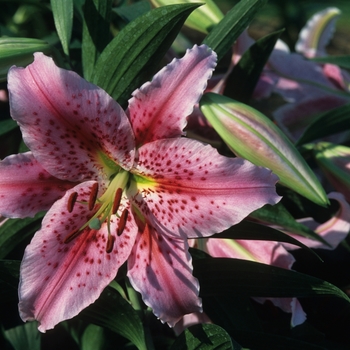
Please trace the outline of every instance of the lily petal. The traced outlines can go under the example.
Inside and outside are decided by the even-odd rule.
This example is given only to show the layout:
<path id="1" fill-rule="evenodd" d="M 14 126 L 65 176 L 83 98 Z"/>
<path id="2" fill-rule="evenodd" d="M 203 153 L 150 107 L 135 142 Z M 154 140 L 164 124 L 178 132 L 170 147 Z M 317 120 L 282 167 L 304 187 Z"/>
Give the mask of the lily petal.
<path id="1" fill-rule="evenodd" d="M 186 240 L 170 237 L 165 234 L 158 228 L 156 229 L 150 225 L 146 224 L 144 231 L 138 235 L 134 248 L 128 262 L 128 276 L 134 289 L 141 293 L 144 302 L 153 309 L 154 314 L 164 322 L 167 322 L 170 326 L 174 326 L 185 314 L 202 311 L 201 300 L 198 296 L 199 290 L 199 283 L 197 279 L 192 276 L 192 266 L 191 257 L 188 251 L 188 245 Z"/>
<path id="2" fill-rule="evenodd" d="M 240 221 L 250 213 L 268 203 L 275 204 L 281 198 L 275 194 L 275 184 L 278 178 L 270 170 L 253 165 L 249 162 L 239 158 L 229 158 L 219 155 L 216 149 L 196 141 L 184 138 L 161 140 L 146 144 L 139 149 L 137 172 L 142 177 L 138 183 L 138 188 L 143 197 L 144 201 L 139 203 L 141 209 L 147 216 L 147 210 L 151 210 L 154 216 L 163 228 L 178 236 L 183 232 L 190 238 L 206 236 L 220 232 Z"/>
<path id="3" fill-rule="evenodd" d="M 211 77 L 212 72 L 216 65 L 216 54 L 205 45 L 199 46 L 195 45 L 192 49 L 188 50 L 182 59 L 175 59 L 155 75 L 152 82 L 147 82 L 139 89 L 134 92 L 132 97 L 129 101 L 129 106 L 127 112 L 134 130 L 137 146 L 159 139 L 165 138 L 178 137 L 183 134 L 183 130 L 186 125 L 186 117 L 191 114 L 194 106 L 199 100 L 207 85 L 207 80 Z"/>
<path id="4" fill-rule="evenodd" d="M 42 229 L 37 232 L 29 245 L 27 246 L 21 266 L 21 275 L 19 289 L 19 307 L 21 318 L 25 321 L 35 319 L 40 322 L 39 330 L 43 332 L 54 327 L 57 323 L 71 318 L 97 299 L 102 291 L 115 276 L 119 268 L 127 259 L 133 246 L 138 229 L 131 217 L 125 229 L 121 237 L 116 234 L 118 221 L 115 216 L 110 222 L 111 234 L 115 237 L 114 247 L 110 253 L 106 253 L 107 235 L 107 225 L 103 223 L 100 230 L 93 230 L 88 227 L 77 237 L 68 243 L 64 243 L 64 239 L 73 231 L 82 226 L 93 214 L 81 201 L 87 201 L 94 181 L 90 181 L 81 184 L 68 191 L 66 195 L 55 203 L 45 216 L 42 223 Z M 67 209 L 68 200 L 73 192 L 78 192 L 78 199 L 73 210 L 70 214 Z"/>
<path id="5" fill-rule="evenodd" d="M 309 19 L 306 25 L 299 34 L 299 38 L 296 44 L 295 48 L 297 52 L 302 53 L 305 57 L 312 58 L 318 56 L 322 56 L 326 55 L 326 46 L 333 35 L 335 30 L 335 21 L 340 17 L 341 12 L 338 8 L 334 7 L 330 7 L 318 12 Z"/>
<path id="6" fill-rule="evenodd" d="M 9 156 L 0 162 L 0 215 L 12 218 L 17 218 L 32 217 L 41 210 L 48 210 L 53 203 L 64 195 L 68 189 L 72 188 L 75 184 L 71 182 L 60 180 L 52 176 L 45 170 L 42 167 L 33 156 L 31 152 Z"/>
<path id="7" fill-rule="evenodd" d="M 334 249 L 346 238 L 350 231 L 350 206 L 341 193 L 332 192 L 328 194 L 328 198 L 335 200 L 339 203 L 339 209 L 332 218 L 322 224 L 320 224 L 311 218 L 298 219 L 298 221 L 313 230 L 325 240 L 330 246 L 325 245 L 321 242 L 297 235 L 291 235 L 297 240 L 311 248 Z M 284 243 L 282 244 L 289 250 L 293 250 L 298 248 L 290 244 Z"/>
<path id="8" fill-rule="evenodd" d="M 73 181 L 79 181 L 96 178 L 101 168 L 107 166 L 101 159 L 101 154 L 105 155 L 104 159 L 109 158 L 122 165 L 125 169 L 129 169 L 133 163 L 134 140 L 131 127 L 122 109 L 108 94 L 98 87 L 89 83 L 75 73 L 57 67 L 51 58 L 47 57 L 41 53 L 36 53 L 34 63 L 24 68 L 11 67 L 8 78 L 9 86 L 11 115 L 20 125 L 24 140 L 33 153 L 35 157 L 47 171 L 56 177 Z"/>

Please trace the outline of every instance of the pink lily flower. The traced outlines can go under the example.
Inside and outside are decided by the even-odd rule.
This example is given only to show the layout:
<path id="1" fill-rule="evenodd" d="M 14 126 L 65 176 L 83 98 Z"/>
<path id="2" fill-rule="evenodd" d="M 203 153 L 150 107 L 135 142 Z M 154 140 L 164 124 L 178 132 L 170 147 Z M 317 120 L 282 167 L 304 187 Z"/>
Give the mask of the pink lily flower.
<path id="1" fill-rule="evenodd" d="M 257 167 L 246 161 L 222 157 L 210 146 L 182 137 L 186 119 L 201 96 L 216 64 L 216 54 L 203 45 L 189 50 L 182 59 L 174 60 L 140 88 L 134 92 L 126 112 L 103 90 L 79 77 L 76 73 L 58 68 L 51 59 L 37 52 L 34 62 L 24 69 L 12 66 L 8 77 L 11 113 L 20 126 L 25 141 L 31 152 L 6 158 L 1 164 L 0 173 L 1 194 L 0 215 L 18 217 L 30 215 L 49 206 L 41 227 L 26 249 L 22 263 L 19 290 L 19 310 L 23 321 L 35 319 L 39 321 L 39 330 L 44 332 L 62 321 L 73 317 L 98 298 L 103 289 L 114 279 L 121 265 L 127 261 L 128 277 L 133 287 L 140 292 L 144 302 L 153 309 L 155 315 L 172 326 L 185 314 L 202 311 L 198 281 L 193 276 L 187 238 L 206 237 L 237 223 L 251 212 L 267 203 L 274 204 L 280 199 L 275 192 L 276 176 L 266 169 Z M 52 181 L 50 190 L 45 184 Z"/>

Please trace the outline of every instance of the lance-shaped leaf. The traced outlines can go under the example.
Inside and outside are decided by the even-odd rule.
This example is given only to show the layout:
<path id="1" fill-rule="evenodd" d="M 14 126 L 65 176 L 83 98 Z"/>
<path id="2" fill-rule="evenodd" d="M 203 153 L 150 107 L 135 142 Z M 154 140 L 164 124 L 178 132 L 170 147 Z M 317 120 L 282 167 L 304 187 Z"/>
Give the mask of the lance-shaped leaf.
<path id="1" fill-rule="evenodd" d="M 318 164 L 328 179 L 336 190 L 344 194 L 344 195 L 349 202 L 350 198 L 350 148 L 342 145 L 337 145 L 329 143 L 324 142 L 317 144 L 314 149 L 315 158 Z"/>
<path id="2" fill-rule="evenodd" d="M 209 93 L 204 95 L 201 101 L 201 108 L 202 112 L 225 142 L 233 151 L 237 155 L 250 161 L 255 164 L 269 168 L 279 177 L 282 184 L 290 188 L 314 202 L 323 206 L 327 205 L 329 202 L 324 190 L 314 174 L 305 161 L 293 145 L 272 121 L 262 114 L 253 108 L 221 95 Z"/>
<path id="3" fill-rule="evenodd" d="M 312 61 L 322 63 L 328 63 L 336 65 L 342 68 L 349 69 L 350 69 L 350 55 L 343 55 L 339 56 L 333 56 L 317 57 L 312 59 Z"/>
<path id="4" fill-rule="evenodd" d="M 296 143 L 298 146 L 315 140 L 324 137 L 340 132 L 350 129 L 350 103 L 344 105 L 322 113 L 317 116 L 312 123 L 308 125 L 308 126 L 302 135 Z"/>
<path id="5" fill-rule="evenodd" d="M 101 53 L 111 40 L 110 27 L 110 21 L 112 9 L 112 0 L 105 1 L 93 0 L 86 0 L 84 8 L 84 21 L 82 43 L 82 62 L 84 75 L 85 79 L 89 80 L 92 74 L 96 60 Z"/>
<path id="6" fill-rule="evenodd" d="M 122 298 L 118 292 L 111 288 L 106 288 L 97 301 L 82 312 L 81 316 L 88 321 L 110 330 L 128 339 L 141 350 L 145 350 L 147 348 L 145 342 L 144 331 L 141 320 L 138 314 L 127 301 Z"/>
<path id="7" fill-rule="evenodd" d="M 171 347 L 170 350 L 192 349 L 203 350 L 238 350 L 243 348 L 236 342 L 232 343 L 231 337 L 229 335 L 224 329 L 216 325 L 212 324 L 199 324 L 190 327 L 183 332 L 176 340 Z"/>
<path id="8" fill-rule="evenodd" d="M 194 274 L 200 280 L 201 288 L 200 296 L 219 296 L 229 293 L 231 297 L 238 296 L 271 297 L 302 297 L 333 296 L 343 299 L 349 307 L 350 300 L 348 296 L 336 286 L 319 278 L 278 267 L 240 259 L 222 258 L 205 258 L 203 259 L 194 260 Z"/>
<path id="9" fill-rule="evenodd" d="M 49 44 L 42 40 L 26 38 L 0 38 L 0 82 L 6 81 L 9 68 L 14 65 L 21 66 L 25 66 L 33 61 L 33 52 L 41 52 L 48 53 L 51 51 L 51 47 Z"/>
<path id="10" fill-rule="evenodd" d="M 51 0 L 51 5 L 54 18 L 55 26 L 63 48 L 64 53 L 69 56 L 69 43 L 71 38 L 73 23 L 73 0 Z"/>
<path id="11" fill-rule="evenodd" d="M 253 18 L 255 14 L 268 0 L 241 0 L 238 4 L 233 7 L 225 16 L 221 22 L 216 26 L 204 40 L 203 43 L 212 48 L 217 54 L 219 60 L 229 51 L 236 40 L 239 36 L 247 27 Z"/>
<path id="12" fill-rule="evenodd" d="M 187 3 L 196 3 L 200 2 L 204 3 L 204 4 L 191 13 L 185 22 L 185 25 L 200 32 L 207 34 L 217 24 L 222 20 L 224 16 L 222 12 L 212 0 L 196 1 L 198 0 L 150 0 L 152 4 L 156 7 L 158 7 L 172 4 Z"/>
<path id="13" fill-rule="evenodd" d="M 97 60 L 93 74 L 90 81 L 105 90 L 122 105 L 127 101 L 133 91 L 152 76 L 162 58 L 173 42 L 187 17 L 198 5 L 198 4 L 185 4 L 173 5 L 152 10 L 141 16 L 127 25 L 107 46 L 103 51 Z"/>

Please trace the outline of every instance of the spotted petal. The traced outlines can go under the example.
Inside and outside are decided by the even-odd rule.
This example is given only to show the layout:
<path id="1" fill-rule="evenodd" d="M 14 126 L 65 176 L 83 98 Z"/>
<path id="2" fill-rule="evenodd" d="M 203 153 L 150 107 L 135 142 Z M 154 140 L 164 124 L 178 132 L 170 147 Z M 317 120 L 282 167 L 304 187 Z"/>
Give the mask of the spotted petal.
<path id="1" fill-rule="evenodd" d="M 188 245 L 186 240 L 169 237 L 158 228 L 156 229 L 147 223 L 144 231 L 138 235 L 134 248 L 128 262 L 128 275 L 133 287 L 140 292 L 145 303 L 152 308 L 155 315 L 160 318 L 163 322 L 167 322 L 170 326 L 174 326 L 185 314 L 201 311 L 201 300 L 198 296 L 199 288 L 198 280 L 192 276 L 192 268 L 191 257 L 188 251 Z"/>
<path id="2" fill-rule="evenodd" d="M 186 55 L 181 59 L 175 59 L 168 65 L 156 74 L 151 82 L 147 82 L 139 89 L 134 92 L 132 97 L 129 101 L 128 115 L 132 124 L 136 139 L 137 146 L 159 139 L 181 136 L 186 123 L 186 118 L 193 110 L 194 105 L 198 102 L 204 90 L 216 64 L 216 54 L 204 45 L 198 47 L 195 45 L 191 50 L 187 50 Z"/>
<path id="3" fill-rule="evenodd" d="M 24 140 L 33 153 L 35 157 L 49 173 L 59 178 L 74 181 L 79 181 L 96 178 L 99 171 L 103 166 L 108 167 L 100 158 L 102 154 L 122 165 L 127 169 L 131 167 L 133 159 L 134 142 L 130 125 L 122 109 L 106 92 L 94 85 L 89 83 L 73 72 L 58 68 L 54 63 L 52 59 L 40 53 L 36 53 L 34 63 L 24 68 L 11 67 L 8 75 L 10 98 L 11 115 L 20 125 Z"/>
<path id="4" fill-rule="evenodd" d="M 89 181 L 81 184 L 68 191 L 64 197 L 53 205 L 43 220 L 42 229 L 37 232 L 25 252 L 21 267 L 21 274 L 19 290 L 19 308 L 21 317 L 25 321 L 35 319 L 40 322 L 39 330 L 43 332 L 54 327 L 59 322 L 71 318 L 97 299 L 101 292 L 115 276 L 119 268 L 128 257 L 134 243 L 137 227 L 131 217 L 127 224 L 122 236 L 116 236 L 117 224 L 116 217 L 112 218 L 110 224 L 111 232 L 115 239 L 114 247 L 110 254 L 106 252 L 107 230 L 106 224 L 102 224 L 101 229 L 97 231 L 88 227 L 77 237 L 68 243 L 64 243 L 64 239 L 73 231 L 82 226 L 93 215 L 81 201 L 87 201 L 93 181 Z M 67 210 L 67 202 L 72 192 L 78 192 L 78 199 L 71 214 Z"/>
<path id="5" fill-rule="evenodd" d="M 215 149 L 210 146 L 190 139 L 180 138 L 176 139 L 160 140 L 142 146 L 139 150 L 137 172 L 142 177 L 137 184 L 143 199 L 139 204 L 141 210 L 146 213 L 150 210 L 163 229 L 179 236 L 184 232 L 189 238 L 212 235 L 221 231 L 239 222 L 253 211 L 268 203 L 273 205 L 281 198 L 275 194 L 275 185 L 277 178 L 270 170 L 252 165 L 250 162 L 237 158 L 229 158 L 219 155 Z"/>
<path id="6" fill-rule="evenodd" d="M 64 196 L 67 190 L 73 187 L 74 183 L 57 179 L 48 173 L 37 161 L 30 152 L 9 156 L 0 162 L 0 215 L 12 218 L 17 218 L 32 217 L 40 211 L 49 209 L 52 204 L 58 199 Z"/>

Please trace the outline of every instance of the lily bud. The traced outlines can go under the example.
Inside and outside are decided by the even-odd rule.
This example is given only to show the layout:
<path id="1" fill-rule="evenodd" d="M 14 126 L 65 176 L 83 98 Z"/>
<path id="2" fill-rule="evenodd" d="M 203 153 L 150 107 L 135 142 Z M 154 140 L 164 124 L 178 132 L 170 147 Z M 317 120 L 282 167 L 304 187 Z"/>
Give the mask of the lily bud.
<path id="1" fill-rule="evenodd" d="M 212 0 L 206 0 L 198 2 L 197 0 L 151 0 L 151 2 L 155 7 L 159 7 L 167 5 L 177 4 L 182 3 L 206 3 L 203 4 L 191 13 L 185 22 L 185 25 L 193 29 L 206 34 L 217 24 L 222 20 L 224 16 L 222 12 Z"/>
<path id="2" fill-rule="evenodd" d="M 342 193 L 349 202 L 350 200 L 350 148 L 345 146 L 332 144 L 332 143 L 323 142 L 316 145 L 314 149 L 315 158 L 318 164 L 327 178 L 336 190 Z"/>
<path id="3" fill-rule="evenodd" d="M 280 183 L 292 189 L 312 201 L 325 207 L 329 202 L 325 192 L 315 175 L 297 150 L 278 127 L 268 118 L 253 108 L 224 96 L 211 93 L 207 93 L 202 97 L 200 105 L 201 110 L 213 127 L 232 151 L 238 156 L 246 159 L 257 165 L 271 169 L 280 179 Z"/>

